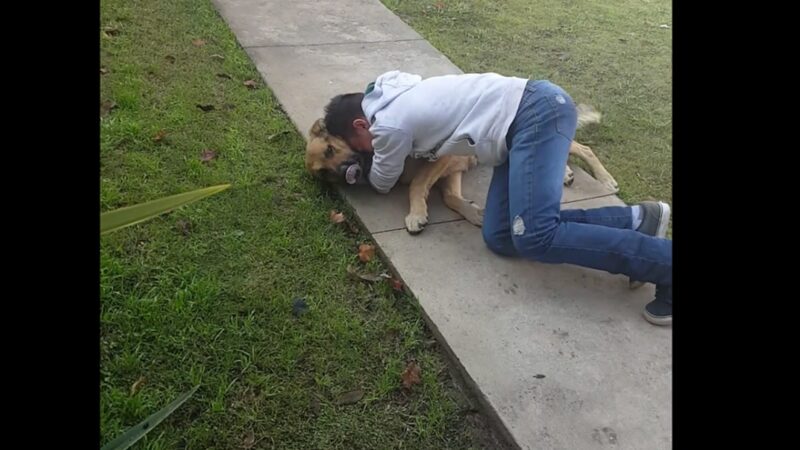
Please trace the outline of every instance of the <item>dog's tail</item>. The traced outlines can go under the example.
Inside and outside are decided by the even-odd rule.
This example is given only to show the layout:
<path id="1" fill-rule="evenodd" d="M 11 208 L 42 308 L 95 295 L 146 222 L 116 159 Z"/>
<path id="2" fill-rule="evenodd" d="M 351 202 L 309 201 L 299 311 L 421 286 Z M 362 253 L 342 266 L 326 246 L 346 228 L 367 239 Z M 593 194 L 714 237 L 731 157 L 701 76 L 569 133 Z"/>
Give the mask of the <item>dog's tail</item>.
<path id="1" fill-rule="evenodd" d="M 584 104 L 579 104 L 576 106 L 577 114 L 577 128 L 580 128 L 586 125 L 594 123 L 599 123 L 601 119 L 602 115 L 591 106 Z"/>

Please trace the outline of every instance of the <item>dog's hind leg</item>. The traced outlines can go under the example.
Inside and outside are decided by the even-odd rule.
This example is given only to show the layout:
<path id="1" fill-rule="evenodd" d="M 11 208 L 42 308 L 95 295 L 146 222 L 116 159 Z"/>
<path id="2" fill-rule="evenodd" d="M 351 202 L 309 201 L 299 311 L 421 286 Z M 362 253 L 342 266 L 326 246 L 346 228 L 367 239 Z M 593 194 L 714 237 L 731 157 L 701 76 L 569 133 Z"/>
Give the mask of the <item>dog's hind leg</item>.
<path id="1" fill-rule="evenodd" d="M 619 191 L 618 184 L 615 180 L 605 168 L 593 152 L 590 147 L 578 143 L 574 141 L 570 145 L 569 153 L 578 157 L 587 163 L 593 173 L 594 178 L 599 181 L 614 192 Z"/>
<path id="2" fill-rule="evenodd" d="M 484 210 L 473 202 L 464 198 L 461 191 L 462 185 L 462 171 L 456 171 L 442 180 L 441 186 L 444 203 L 451 209 L 457 212 L 473 225 L 482 226 Z"/>

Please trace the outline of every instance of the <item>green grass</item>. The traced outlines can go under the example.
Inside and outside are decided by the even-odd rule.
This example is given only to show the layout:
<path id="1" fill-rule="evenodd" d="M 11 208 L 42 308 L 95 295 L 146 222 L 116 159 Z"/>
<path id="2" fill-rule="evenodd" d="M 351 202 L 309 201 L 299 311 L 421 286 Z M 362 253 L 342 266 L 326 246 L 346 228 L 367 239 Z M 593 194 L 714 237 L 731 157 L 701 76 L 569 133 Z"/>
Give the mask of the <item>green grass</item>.
<path id="1" fill-rule="evenodd" d="M 620 185 L 619 198 L 629 203 L 649 199 L 672 201 L 672 106 L 671 28 L 661 28 L 662 23 L 671 26 L 672 18 L 671 2 L 667 0 L 478 0 L 463 1 L 442 0 L 383 0 L 384 4 L 427 39 L 465 72 L 497 72 L 502 74 L 551 80 L 565 88 L 577 102 L 592 104 L 605 115 L 602 124 L 578 131 L 576 139 L 592 148 Z"/>
<path id="2" fill-rule="evenodd" d="M 231 189 L 150 221 L 101 237 L 101 340 L 100 429 L 103 444 L 200 383 L 198 393 L 135 446 L 142 449 L 237 449 L 255 441 L 254 448 L 308 449 L 357 448 L 468 448 L 493 447 L 480 419 L 449 374 L 442 354 L 426 329 L 412 297 L 394 292 L 386 285 L 351 281 L 346 274 L 347 265 L 360 265 L 355 256 L 358 244 L 367 240 L 329 222 L 328 211 L 345 208 L 336 197 L 305 174 L 302 163 L 304 142 L 208 0 L 101 0 L 101 27 L 118 31 L 110 37 L 101 32 L 101 99 L 118 105 L 101 122 L 101 212 L 215 184 L 232 183 Z M 400 374 L 411 357 L 420 362 L 423 382 L 407 394 L 401 390 Z M 336 406 L 339 394 L 362 388 L 366 396 L 355 405 Z M 294 318 L 291 304 L 300 297 L 309 305 L 308 313 Z M 219 156 L 208 164 L 200 162 L 201 151 L 213 148 Z M 249 79 L 259 80 L 259 89 L 249 90 L 242 82 Z M 366 266 L 373 272 L 384 270 L 375 260 Z M 202 112 L 196 104 L 213 104 L 214 111 Z M 168 133 L 159 143 L 153 137 L 162 129 Z M 137 393 L 130 387 L 144 376 Z M 205 39 L 205 46 L 194 46 L 194 39 Z"/>

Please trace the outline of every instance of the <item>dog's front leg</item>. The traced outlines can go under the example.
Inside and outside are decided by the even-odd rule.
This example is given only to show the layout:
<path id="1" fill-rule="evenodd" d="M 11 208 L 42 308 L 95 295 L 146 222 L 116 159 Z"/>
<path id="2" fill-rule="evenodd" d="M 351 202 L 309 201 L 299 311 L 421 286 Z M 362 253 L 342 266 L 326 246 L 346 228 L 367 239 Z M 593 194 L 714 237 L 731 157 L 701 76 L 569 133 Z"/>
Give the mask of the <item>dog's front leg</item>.
<path id="1" fill-rule="evenodd" d="M 428 214 L 427 199 L 431 188 L 446 170 L 449 162 L 449 157 L 442 157 L 437 161 L 424 165 L 420 171 L 414 178 L 409 187 L 409 192 L 410 210 L 405 219 L 407 231 L 411 234 L 416 234 L 420 233 L 428 222 Z"/>
<path id="2" fill-rule="evenodd" d="M 464 198 L 461 191 L 462 183 L 462 172 L 457 170 L 442 180 L 440 187 L 443 191 L 443 199 L 445 204 L 450 208 L 458 213 L 470 223 L 477 226 L 482 226 L 484 213 L 484 209 L 480 207 L 473 202 Z"/>

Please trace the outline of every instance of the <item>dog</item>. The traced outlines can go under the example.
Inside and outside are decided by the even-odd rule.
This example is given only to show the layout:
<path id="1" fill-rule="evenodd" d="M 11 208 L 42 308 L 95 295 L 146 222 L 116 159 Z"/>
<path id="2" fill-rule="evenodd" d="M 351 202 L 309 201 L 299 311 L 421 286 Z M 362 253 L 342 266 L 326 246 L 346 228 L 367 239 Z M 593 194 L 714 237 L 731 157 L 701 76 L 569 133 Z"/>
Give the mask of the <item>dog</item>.
<path id="1" fill-rule="evenodd" d="M 428 221 L 428 211 L 427 200 L 431 188 L 438 182 L 446 206 L 460 215 L 471 224 L 481 227 L 483 222 L 483 209 L 470 200 L 464 198 L 461 193 L 462 175 L 477 165 L 477 158 L 473 156 L 445 155 L 432 162 L 424 159 L 407 158 L 399 183 L 409 185 L 409 212 L 405 219 L 405 225 L 408 232 L 414 235 L 422 232 Z M 356 152 L 350 148 L 344 140 L 327 132 L 324 125 L 324 120 L 320 118 L 311 127 L 305 153 L 305 168 L 314 177 L 336 184 L 345 183 L 345 172 L 350 165 L 361 162 L 361 167 L 368 167 L 371 156 Z M 595 178 L 614 192 L 618 192 L 618 184 L 595 155 L 591 148 L 573 141 L 570 146 L 569 153 L 584 161 L 590 168 Z M 591 123 L 599 123 L 601 115 L 589 106 L 580 103 L 577 107 L 578 117 L 578 128 Z M 564 186 L 571 186 L 574 180 L 574 174 L 571 168 L 567 165 L 564 177 Z"/>

